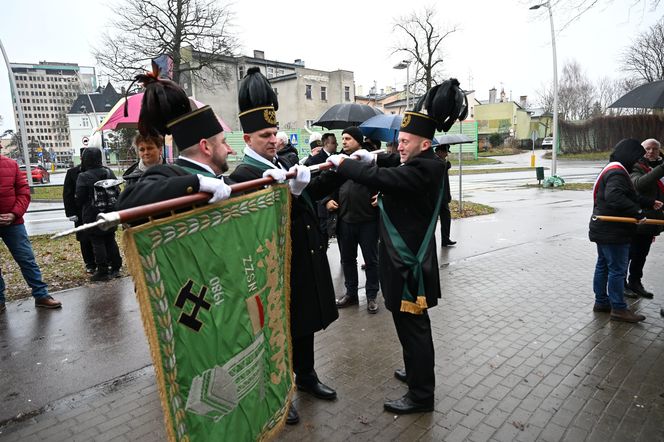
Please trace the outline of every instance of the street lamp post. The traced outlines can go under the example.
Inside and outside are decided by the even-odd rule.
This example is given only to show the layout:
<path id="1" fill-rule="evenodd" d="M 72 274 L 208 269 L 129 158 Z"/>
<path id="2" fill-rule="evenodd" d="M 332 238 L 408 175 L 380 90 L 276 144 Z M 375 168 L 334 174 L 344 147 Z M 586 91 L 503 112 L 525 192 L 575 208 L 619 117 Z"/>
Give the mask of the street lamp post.
<path id="1" fill-rule="evenodd" d="M 11 86 L 17 109 L 18 119 L 17 124 L 20 135 L 26 170 L 26 177 L 30 188 L 32 189 L 34 183 L 33 183 L 30 165 L 30 158 L 28 150 L 28 145 L 27 134 L 25 124 L 25 118 L 20 97 L 19 97 L 15 79 L 7 54 L 1 40 L 0 41 L 0 49 L 5 61 Z"/>
<path id="2" fill-rule="evenodd" d="M 409 107 L 410 89 L 409 70 L 410 60 L 403 60 L 392 68 L 400 70 L 405 69 L 406 69 L 407 80 L 406 87 L 406 109 L 407 111 Z"/>
<path id="3" fill-rule="evenodd" d="M 553 137 L 552 158 L 551 175 L 556 176 L 557 151 L 559 142 L 558 123 L 558 91 L 557 68 L 557 59 L 555 39 L 555 31 L 550 1 L 532 6 L 528 9 L 535 10 L 543 6 L 547 8 L 550 21 L 553 62 L 553 92 L 554 96 L 553 109 Z"/>

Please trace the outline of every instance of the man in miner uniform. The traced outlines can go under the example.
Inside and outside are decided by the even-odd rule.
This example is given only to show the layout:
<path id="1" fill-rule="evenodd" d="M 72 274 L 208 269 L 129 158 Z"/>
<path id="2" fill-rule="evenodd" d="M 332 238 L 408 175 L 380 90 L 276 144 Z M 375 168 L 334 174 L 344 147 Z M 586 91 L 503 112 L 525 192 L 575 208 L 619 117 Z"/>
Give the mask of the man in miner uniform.
<path id="1" fill-rule="evenodd" d="M 436 305 L 441 293 L 434 234 L 440 207 L 448 190 L 444 186 L 445 164 L 437 158 L 431 148 L 435 129 L 447 131 L 457 119 L 464 120 L 467 106 L 457 79 L 450 79 L 433 88 L 418 102 L 413 111 L 405 113 L 399 133 L 398 154 L 380 154 L 376 156 L 364 150 L 359 150 L 347 158 L 342 155 L 333 155 L 328 160 L 336 166 L 337 174 L 379 191 L 380 222 L 379 271 L 381 284 L 387 308 L 391 313 L 402 348 L 405 368 L 396 370 L 395 377 L 408 384 L 408 392 L 401 398 L 384 402 L 385 410 L 398 414 L 433 411 L 435 382 L 434 365 L 435 361 L 430 322 L 427 309 Z M 428 114 L 419 112 L 424 105 Z"/>
<path id="2" fill-rule="evenodd" d="M 276 111 L 278 107 L 277 97 L 266 78 L 261 74 L 258 68 L 250 68 L 240 85 L 239 96 L 240 121 L 244 132 L 245 149 L 243 161 L 229 177 L 235 182 L 242 182 L 267 176 L 283 182 L 287 170 L 296 170 L 297 176 L 288 183 L 293 196 L 291 210 L 291 275 L 290 279 L 291 295 L 290 305 L 293 366 L 297 388 L 323 400 L 335 400 L 336 391 L 320 382 L 314 368 L 314 333 L 325 328 L 338 318 L 333 285 L 326 253 L 326 239 L 320 229 L 314 202 L 333 192 L 344 180 L 330 170 L 310 179 L 309 169 L 296 163 L 288 157 L 280 157 L 277 152 L 277 128 Z M 299 420 L 296 408 L 291 404 L 287 420 L 287 424 L 296 424 Z"/>

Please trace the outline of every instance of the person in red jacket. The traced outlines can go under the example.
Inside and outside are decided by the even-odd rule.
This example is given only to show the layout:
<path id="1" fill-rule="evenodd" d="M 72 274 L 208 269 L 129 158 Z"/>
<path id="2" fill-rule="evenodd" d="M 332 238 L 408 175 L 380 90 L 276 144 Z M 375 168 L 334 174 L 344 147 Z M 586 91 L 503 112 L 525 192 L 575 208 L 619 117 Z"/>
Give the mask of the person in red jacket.
<path id="1" fill-rule="evenodd" d="M 23 216 L 27 209 L 30 202 L 30 191 L 26 178 L 20 171 L 18 165 L 14 160 L 0 155 L 0 236 L 20 268 L 24 279 L 31 288 L 36 307 L 53 309 L 61 307 L 61 303 L 49 295 L 47 286 L 43 281 L 40 269 L 36 262 L 30 241 L 25 228 Z M 5 311 L 5 283 L 0 271 L 0 312 Z"/>

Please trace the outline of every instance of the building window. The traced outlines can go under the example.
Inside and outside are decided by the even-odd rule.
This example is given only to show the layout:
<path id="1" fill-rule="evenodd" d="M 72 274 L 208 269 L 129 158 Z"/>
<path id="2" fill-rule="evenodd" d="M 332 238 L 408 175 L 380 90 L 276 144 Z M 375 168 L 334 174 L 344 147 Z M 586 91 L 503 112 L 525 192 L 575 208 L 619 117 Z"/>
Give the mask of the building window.
<path id="1" fill-rule="evenodd" d="M 310 85 L 305 85 L 305 98 L 311 100 L 312 98 L 312 86 Z"/>
<path id="2" fill-rule="evenodd" d="M 238 78 L 241 79 L 244 77 L 245 67 L 243 66 L 239 66 L 238 69 Z"/>
<path id="3" fill-rule="evenodd" d="M 325 86 L 321 86 L 320 95 L 321 102 L 322 101 L 327 101 L 327 89 Z"/>
<path id="4" fill-rule="evenodd" d="M 277 76 L 283 76 L 285 72 L 284 69 L 277 69 L 276 74 L 277 72 Z"/>
<path id="5" fill-rule="evenodd" d="M 349 86 L 345 86 L 344 89 L 344 97 L 345 101 L 350 101 L 350 88 Z"/>
<path id="6" fill-rule="evenodd" d="M 311 128 L 312 127 L 314 122 L 316 121 L 314 120 L 307 120 L 305 121 L 305 125 L 307 128 Z"/>
<path id="7" fill-rule="evenodd" d="M 275 71 L 273 67 L 268 67 L 267 70 L 267 78 L 273 78 L 275 75 Z"/>

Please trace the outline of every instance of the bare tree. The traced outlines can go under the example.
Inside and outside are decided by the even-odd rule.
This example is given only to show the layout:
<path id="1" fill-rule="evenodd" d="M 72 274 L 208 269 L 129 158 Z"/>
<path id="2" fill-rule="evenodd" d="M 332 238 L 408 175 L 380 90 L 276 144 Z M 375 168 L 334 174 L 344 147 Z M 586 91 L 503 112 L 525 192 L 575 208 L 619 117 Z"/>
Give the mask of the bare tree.
<path id="1" fill-rule="evenodd" d="M 660 19 L 660 21 L 638 36 L 630 46 L 623 51 L 621 58 L 621 69 L 631 75 L 641 83 L 646 83 L 664 79 L 664 19 Z"/>
<path id="2" fill-rule="evenodd" d="M 605 8 L 614 3 L 616 0 L 550 0 L 549 3 L 554 10 L 559 24 L 557 31 L 561 31 L 575 22 L 591 10 Z M 662 0 L 629 0 L 625 3 L 626 11 L 626 15 L 630 15 L 633 13 L 636 15 L 645 15 L 647 11 L 654 12 Z M 532 5 L 532 0 L 523 0 L 527 5 Z M 541 14 L 547 14 L 543 10 Z"/>
<path id="3" fill-rule="evenodd" d="M 444 60 L 444 56 L 442 44 L 447 37 L 459 29 L 455 26 L 449 29 L 436 24 L 436 10 L 432 7 L 426 7 L 421 13 L 413 12 L 408 15 L 397 18 L 393 28 L 398 32 L 400 40 L 392 53 L 406 54 L 406 57 L 414 62 L 415 70 L 414 78 L 411 82 L 419 92 L 424 92 L 442 80 L 442 74 L 441 70 Z"/>
<path id="4" fill-rule="evenodd" d="M 551 83 L 550 85 L 543 84 L 540 89 L 537 93 L 538 97 L 537 98 L 537 104 L 544 109 L 545 113 L 552 113 L 553 109 L 553 91 Z"/>
<path id="5" fill-rule="evenodd" d="M 93 53 L 98 62 L 110 77 L 117 81 L 128 81 L 139 71 L 149 66 L 150 60 L 165 53 L 173 59 L 173 80 L 179 82 L 182 74 L 187 72 L 204 80 L 225 80 L 230 75 L 214 61 L 220 56 L 232 55 L 238 47 L 237 39 L 231 31 L 232 14 L 228 6 L 219 6 L 218 0 L 123 0 L 121 4 L 113 6 L 113 13 L 117 18 L 112 21 L 111 30 L 103 34 L 99 45 L 93 48 Z M 190 48 L 196 55 L 195 64 L 183 56 L 183 50 Z M 204 68 L 216 78 L 205 79 L 198 76 Z"/>

